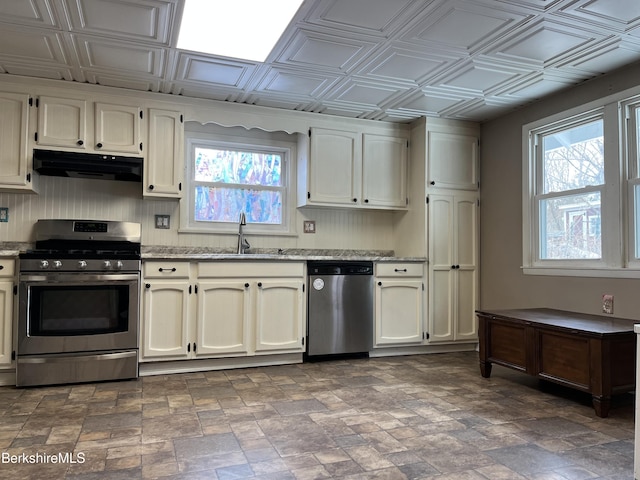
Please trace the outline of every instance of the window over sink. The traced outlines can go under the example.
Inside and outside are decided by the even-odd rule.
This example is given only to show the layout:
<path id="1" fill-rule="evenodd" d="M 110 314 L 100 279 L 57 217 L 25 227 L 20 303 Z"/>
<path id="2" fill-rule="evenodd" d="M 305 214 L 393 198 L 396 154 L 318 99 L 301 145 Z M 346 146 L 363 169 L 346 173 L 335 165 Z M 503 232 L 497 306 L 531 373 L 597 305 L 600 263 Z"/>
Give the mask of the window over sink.
<path id="1" fill-rule="evenodd" d="M 186 131 L 186 173 L 188 193 L 183 200 L 181 229 L 193 232 L 235 233 L 241 213 L 245 213 L 247 224 L 245 232 L 255 234 L 289 233 L 292 207 L 290 203 L 291 178 L 290 165 L 295 143 L 288 141 L 286 134 L 248 131 L 244 129 L 230 128 L 228 132 L 219 133 L 222 127 L 212 128 L 216 133 L 203 132 L 202 126 L 197 132 Z"/>

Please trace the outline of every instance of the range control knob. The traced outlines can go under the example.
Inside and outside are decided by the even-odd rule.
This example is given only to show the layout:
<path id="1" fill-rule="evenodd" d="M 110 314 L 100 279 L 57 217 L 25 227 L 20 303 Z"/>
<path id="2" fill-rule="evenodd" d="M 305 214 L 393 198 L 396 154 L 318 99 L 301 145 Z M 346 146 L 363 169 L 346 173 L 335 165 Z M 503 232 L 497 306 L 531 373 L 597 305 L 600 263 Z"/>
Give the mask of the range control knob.
<path id="1" fill-rule="evenodd" d="M 47 269 L 49 267 L 49 263 L 48 260 L 41 260 L 40 263 L 40 268 L 43 269 Z"/>
<path id="2" fill-rule="evenodd" d="M 112 265 L 110 260 L 105 260 L 103 263 L 103 267 L 106 271 L 106 269 L 110 269 Z"/>
<path id="3" fill-rule="evenodd" d="M 87 266 L 87 262 L 84 260 L 79 260 L 78 263 L 78 267 L 81 269 L 85 269 Z"/>
<path id="4" fill-rule="evenodd" d="M 117 270 L 121 270 L 123 267 L 124 266 L 122 261 L 118 260 L 116 263 L 115 268 Z"/>
<path id="5" fill-rule="evenodd" d="M 59 260 L 55 260 L 53 263 L 53 267 L 56 269 L 60 269 L 62 266 L 62 262 Z"/>

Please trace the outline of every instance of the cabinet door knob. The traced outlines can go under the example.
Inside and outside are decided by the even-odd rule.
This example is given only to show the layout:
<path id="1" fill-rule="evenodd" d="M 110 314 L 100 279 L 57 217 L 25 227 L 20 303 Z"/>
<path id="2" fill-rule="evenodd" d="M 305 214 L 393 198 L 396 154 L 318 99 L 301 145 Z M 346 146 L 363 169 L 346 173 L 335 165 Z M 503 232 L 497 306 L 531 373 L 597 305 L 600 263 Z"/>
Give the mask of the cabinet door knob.
<path id="1" fill-rule="evenodd" d="M 262 282 L 258 282 L 257 285 L 258 287 L 262 287 L 262 285 L 263 287 Z"/>
<path id="2" fill-rule="evenodd" d="M 96 145 L 96 149 L 97 148 L 99 149 L 103 147 L 103 144 L 101 143 L 97 143 Z"/>
<path id="3" fill-rule="evenodd" d="M 366 199 L 365 198 L 364 203 L 369 203 L 369 201 L 370 200 Z"/>
<path id="4" fill-rule="evenodd" d="M 353 198 L 353 201 L 354 203 L 357 202 L 357 198 Z"/>
<path id="5" fill-rule="evenodd" d="M 382 286 L 382 282 L 378 282 L 378 286 Z"/>
<path id="6" fill-rule="evenodd" d="M 0 265 L 0 270 L 4 269 L 4 265 Z"/>
<path id="7" fill-rule="evenodd" d="M 84 141 L 82 140 L 78 140 L 77 143 L 77 145 L 82 146 L 84 143 Z"/>
<path id="8" fill-rule="evenodd" d="M 149 191 L 150 190 L 153 190 L 154 189 L 154 185 L 152 184 L 148 186 Z"/>
<path id="9" fill-rule="evenodd" d="M 435 185 L 435 181 L 431 181 L 430 183 L 431 185 Z"/>
<path id="10" fill-rule="evenodd" d="M 249 283 L 245 283 L 244 286 L 245 288 L 249 288 L 250 284 Z"/>
<path id="11" fill-rule="evenodd" d="M 146 283 L 145 286 L 145 288 L 149 289 L 151 286 L 149 283 Z"/>

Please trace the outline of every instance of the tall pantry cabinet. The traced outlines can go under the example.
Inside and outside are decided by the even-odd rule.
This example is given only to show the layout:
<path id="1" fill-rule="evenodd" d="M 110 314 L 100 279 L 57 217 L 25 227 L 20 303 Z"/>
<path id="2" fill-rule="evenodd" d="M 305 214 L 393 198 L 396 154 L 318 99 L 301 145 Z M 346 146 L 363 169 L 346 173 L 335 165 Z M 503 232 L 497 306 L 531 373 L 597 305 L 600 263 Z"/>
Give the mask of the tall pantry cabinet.
<path id="1" fill-rule="evenodd" d="M 423 204 L 414 204 L 407 216 L 398 222 L 398 249 L 400 253 L 424 255 L 428 258 L 426 280 L 427 344 L 477 343 L 477 322 L 475 311 L 478 307 L 479 289 L 479 158 L 479 125 L 469 122 L 429 118 L 419 120 L 412 126 L 411 153 L 410 197 Z M 421 232 L 417 235 L 408 235 L 411 230 Z"/>

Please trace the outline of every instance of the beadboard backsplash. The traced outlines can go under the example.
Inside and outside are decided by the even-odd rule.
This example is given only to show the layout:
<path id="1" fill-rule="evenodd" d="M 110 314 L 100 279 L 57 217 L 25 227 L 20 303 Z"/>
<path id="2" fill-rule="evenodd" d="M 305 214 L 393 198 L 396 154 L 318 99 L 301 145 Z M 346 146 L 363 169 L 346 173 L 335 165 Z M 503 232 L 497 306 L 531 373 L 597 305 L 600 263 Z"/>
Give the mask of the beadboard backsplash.
<path id="1" fill-rule="evenodd" d="M 54 219 L 59 218 L 78 219 L 117 220 L 139 222 L 142 226 L 142 241 L 144 245 L 157 245 L 231 247 L 236 244 L 236 235 L 179 233 L 179 202 L 175 200 L 142 200 L 140 183 L 41 176 L 39 180 L 39 194 L 9 193 L 0 193 L 0 207 L 9 207 L 9 221 L 0 225 L 0 242 L 33 242 L 33 226 L 38 219 Z M 253 248 L 312 248 L 392 250 L 394 213 L 335 209 L 306 209 L 296 210 L 295 217 L 298 236 L 249 236 Z M 155 214 L 171 214 L 171 229 L 155 229 Z M 302 234 L 303 220 L 316 220 L 316 234 Z"/>

